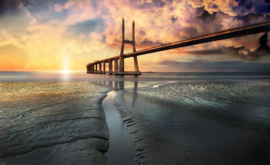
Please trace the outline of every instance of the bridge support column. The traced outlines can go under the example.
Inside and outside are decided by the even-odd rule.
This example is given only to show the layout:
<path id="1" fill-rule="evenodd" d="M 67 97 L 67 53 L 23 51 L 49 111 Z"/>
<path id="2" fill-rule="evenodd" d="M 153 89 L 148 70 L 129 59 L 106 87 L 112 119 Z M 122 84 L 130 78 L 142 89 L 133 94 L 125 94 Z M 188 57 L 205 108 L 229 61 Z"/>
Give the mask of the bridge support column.
<path id="1" fill-rule="evenodd" d="M 135 72 L 139 72 L 139 68 L 137 58 L 137 56 L 134 56 L 134 68 Z"/>
<path id="2" fill-rule="evenodd" d="M 124 72 L 124 50 L 125 36 L 125 22 L 123 18 L 122 21 L 122 44 L 120 57 L 119 60 L 120 58 L 119 63 L 120 66 L 119 67 L 119 72 Z"/>
<path id="3" fill-rule="evenodd" d="M 105 61 L 103 61 L 103 74 L 106 74 L 106 70 L 105 67 L 106 69 Z"/>
<path id="4" fill-rule="evenodd" d="M 112 72 L 112 60 L 109 60 L 109 73 L 111 76 Z"/>
<path id="5" fill-rule="evenodd" d="M 122 55 L 120 55 L 119 66 L 120 64 L 119 68 L 119 72 L 124 72 L 124 56 Z"/>
<path id="6" fill-rule="evenodd" d="M 100 62 L 99 65 L 99 73 L 102 74 L 102 66 Z"/>
<path id="7" fill-rule="evenodd" d="M 118 72 L 118 59 L 116 58 L 114 62 L 114 69 L 115 73 Z"/>

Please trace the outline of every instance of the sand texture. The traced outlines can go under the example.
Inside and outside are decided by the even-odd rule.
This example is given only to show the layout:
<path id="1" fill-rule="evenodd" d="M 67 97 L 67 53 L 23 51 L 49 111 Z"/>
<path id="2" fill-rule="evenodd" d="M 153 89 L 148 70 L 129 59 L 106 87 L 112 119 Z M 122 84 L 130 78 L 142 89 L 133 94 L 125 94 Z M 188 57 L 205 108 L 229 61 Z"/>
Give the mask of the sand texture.
<path id="1" fill-rule="evenodd" d="M 207 164 L 259 164 L 263 165 L 270 164 L 270 124 L 269 120 L 270 116 L 270 82 L 230 81 L 194 81 L 192 82 L 181 82 L 172 84 L 156 85 L 149 86 L 138 84 L 138 88 L 127 88 L 118 92 L 114 100 L 115 105 L 121 114 L 123 120 L 127 122 L 128 130 L 132 137 L 138 157 L 137 161 L 139 164 L 150 165 Z"/>
<path id="2" fill-rule="evenodd" d="M 77 82 L 59 82 L 57 83 L 0 83 L 0 90 L 1 91 L 0 102 L 0 164 L 28 165 L 41 164 L 73 164 L 94 164 L 101 165 L 106 163 L 103 153 L 108 150 L 108 130 L 103 109 L 101 105 L 102 101 L 106 96 L 106 92 L 110 89 L 105 87 L 98 87 L 92 83 L 85 82 L 81 83 Z"/>

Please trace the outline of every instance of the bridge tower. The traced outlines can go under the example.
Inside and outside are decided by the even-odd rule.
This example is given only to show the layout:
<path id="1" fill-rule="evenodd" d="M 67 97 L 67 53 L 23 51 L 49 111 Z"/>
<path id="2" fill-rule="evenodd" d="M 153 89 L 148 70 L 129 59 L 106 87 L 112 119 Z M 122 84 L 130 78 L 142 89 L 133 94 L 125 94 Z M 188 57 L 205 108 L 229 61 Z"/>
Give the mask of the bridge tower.
<path id="1" fill-rule="evenodd" d="M 135 21 L 132 21 L 132 38 L 131 42 L 130 40 L 125 40 L 125 21 L 122 17 L 122 41 L 121 52 L 119 58 L 119 65 L 118 72 L 115 72 L 115 74 L 128 74 L 130 73 L 125 73 L 124 64 L 124 44 L 132 44 L 133 48 L 133 52 L 136 52 L 135 41 Z M 134 67 L 135 73 L 132 74 L 141 74 L 141 72 L 139 72 L 139 68 L 138 63 L 137 56 L 132 57 L 134 58 Z"/>

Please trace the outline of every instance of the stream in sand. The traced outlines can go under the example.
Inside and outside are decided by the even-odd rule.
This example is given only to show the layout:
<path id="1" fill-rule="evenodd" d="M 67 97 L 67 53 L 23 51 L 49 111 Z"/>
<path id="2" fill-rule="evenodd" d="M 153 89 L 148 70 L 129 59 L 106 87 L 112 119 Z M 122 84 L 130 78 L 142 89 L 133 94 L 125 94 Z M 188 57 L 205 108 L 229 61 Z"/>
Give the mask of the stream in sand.
<path id="1" fill-rule="evenodd" d="M 113 104 L 113 100 L 116 95 L 117 91 L 111 91 L 107 93 L 108 96 L 103 100 L 102 105 L 105 112 L 106 117 L 106 121 L 109 129 L 109 148 L 108 152 L 104 153 L 107 159 L 107 164 L 110 165 L 123 164 L 130 165 L 134 165 L 138 164 L 133 160 L 137 157 L 136 156 L 134 149 L 133 143 L 129 134 L 126 129 L 126 123 L 122 121 L 122 119 L 118 111 Z"/>

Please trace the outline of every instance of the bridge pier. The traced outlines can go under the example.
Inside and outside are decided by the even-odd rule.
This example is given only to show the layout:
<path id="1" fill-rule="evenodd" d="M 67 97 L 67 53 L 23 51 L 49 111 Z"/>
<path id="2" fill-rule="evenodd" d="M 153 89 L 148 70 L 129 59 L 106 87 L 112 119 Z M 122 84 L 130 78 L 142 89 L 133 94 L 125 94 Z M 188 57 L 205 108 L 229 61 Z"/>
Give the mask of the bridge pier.
<path id="1" fill-rule="evenodd" d="M 93 71 L 92 65 L 91 65 L 86 69 L 88 69 L 87 72 L 90 73 L 94 72 Z M 90 72 L 88 72 L 88 71 L 89 71 Z"/>
<path id="2" fill-rule="evenodd" d="M 114 65 L 114 72 L 116 73 L 118 70 L 118 59 L 115 58 Z"/>
<path id="3" fill-rule="evenodd" d="M 102 72 L 101 62 L 100 64 L 99 62 L 99 74 L 103 73 Z"/>
<path id="4" fill-rule="evenodd" d="M 122 41 L 121 52 L 119 58 L 119 69 L 117 65 L 117 67 L 118 71 L 116 72 L 115 70 L 115 74 L 118 75 L 141 75 L 141 71 L 140 73 L 138 63 L 137 56 L 134 56 L 134 70 L 136 71 L 125 71 L 124 58 L 125 60 L 124 51 L 124 44 L 132 44 L 133 48 L 133 52 L 136 52 L 135 41 L 135 23 L 133 20 L 132 25 L 132 41 L 126 40 L 125 39 L 125 23 L 123 18 L 122 20 Z"/>
<path id="5" fill-rule="evenodd" d="M 109 73 L 111 76 L 112 72 L 112 60 L 109 60 Z"/>
<path id="6" fill-rule="evenodd" d="M 134 56 L 134 68 L 135 72 L 139 72 L 139 68 L 137 58 L 137 56 Z"/>
<path id="7" fill-rule="evenodd" d="M 94 63 L 90 64 L 87 65 L 87 73 L 93 73 L 106 74 L 105 65 L 106 62 L 110 63 L 109 64 L 109 74 L 122 75 L 140 75 L 141 73 L 139 70 L 137 56 L 134 56 L 134 71 L 125 71 L 125 67 L 124 60 L 126 58 L 124 54 L 124 44 L 132 44 L 133 48 L 133 52 L 136 52 L 135 43 L 135 23 L 133 20 L 132 25 L 132 40 L 125 40 L 125 23 L 123 18 L 122 20 L 122 41 L 121 52 L 119 56 L 114 58 L 106 59 L 103 61 L 99 61 Z M 114 61 L 114 72 L 113 71 L 113 59 Z M 103 72 L 102 69 L 102 63 L 103 62 Z M 97 66 L 97 65 L 99 65 L 99 71 Z M 92 65 L 93 67 L 93 69 L 91 69 Z"/>
<path id="8" fill-rule="evenodd" d="M 124 72 L 124 59 L 123 55 L 120 55 L 119 62 L 119 67 L 118 72 Z"/>
<path id="9" fill-rule="evenodd" d="M 103 61 L 103 74 L 106 74 L 106 68 L 105 70 L 106 66 L 105 61 Z"/>

